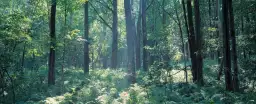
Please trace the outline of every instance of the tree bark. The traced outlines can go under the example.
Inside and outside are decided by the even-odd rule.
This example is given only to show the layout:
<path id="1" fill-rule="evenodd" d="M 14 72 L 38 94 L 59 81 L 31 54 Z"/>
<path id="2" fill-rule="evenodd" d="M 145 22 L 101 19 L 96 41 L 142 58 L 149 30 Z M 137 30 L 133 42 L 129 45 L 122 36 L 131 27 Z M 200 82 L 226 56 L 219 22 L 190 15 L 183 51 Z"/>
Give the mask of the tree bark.
<path id="1" fill-rule="evenodd" d="M 183 37 L 183 33 L 180 19 L 179 19 L 177 7 L 176 2 L 174 3 L 175 9 L 175 13 L 177 18 L 179 30 L 180 32 L 181 43 L 182 41 L 181 46 L 182 54 L 183 54 L 184 68 L 185 78 L 186 84 L 188 82 L 187 75 L 186 64 L 186 60 L 187 62 L 185 55 L 186 54 L 185 51 L 184 41 Z"/>
<path id="2" fill-rule="evenodd" d="M 136 69 L 140 69 L 141 67 L 141 53 L 140 55 L 141 51 L 141 33 L 142 33 L 141 29 L 142 25 L 141 26 L 142 21 L 141 23 L 142 17 L 141 19 L 142 9 L 142 0 L 140 0 L 139 9 L 137 25 L 137 32 L 136 36 L 137 34 L 136 39 Z"/>
<path id="3" fill-rule="evenodd" d="M 188 39 L 189 43 L 190 54 L 192 66 L 192 74 L 194 83 L 196 80 L 197 82 L 197 70 L 196 72 L 197 68 L 196 55 L 195 45 L 196 47 L 195 38 L 194 29 L 192 15 L 192 9 L 191 0 L 187 0 L 187 5 L 188 17 L 189 33 Z"/>
<path id="4" fill-rule="evenodd" d="M 196 57 L 197 61 L 197 82 L 199 85 L 203 85 L 203 64 L 202 49 L 202 38 L 201 29 L 201 25 L 200 21 L 201 23 L 200 13 L 199 4 L 199 0 L 194 0 L 195 8 L 194 6 L 195 16 L 195 23 L 196 43 L 197 41 L 196 46 L 196 51 L 197 49 L 196 54 L 197 52 L 196 56 L 197 58 Z"/>
<path id="5" fill-rule="evenodd" d="M 128 50 L 127 53 L 128 51 L 128 70 L 129 78 L 129 82 L 133 84 L 134 83 L 136 82 L 135 75 L 136 74 L 135 71 L 134 49 L 134 38 L 136 33 L 134 29 L 133 28 L 133 23 L 134 23 L 132 19 L 131 10 L 131 4 L 130 0 L 124 0 L 125 15 L 126 23 L 126 33 Z"/>
<path id="6" fill-rule="evenodd" d="M 50 46 L 49 63 L 48 62 L 49 67 L 48 78 L 48 85 L 54 85 L 55 83 L 55 48 L 56 50 L 55 46 L 56 40 L 55 28 L 55 24 L 56 8 L 56 0 L 52 0 L 51 8 L 50 21 L 50 37 L 51 41 Z"/>
<path id="7" fill-rule="evenodd" d="M 143 70 L 146 71 L 148 70 L 148 52 L 146 48 L 147 44 L 147 34 L 146 19 L 146 0 L 142 0 L 142 29 L 143 43 Z"/>
<path id="8" fill-rule="evenodd" d="M 230 40 L 229 33 L 228 16 L 228 1 L 226 0 L 224 0 L 222 1 L 223 19 L 222 25 L 223 29 L 223 49 L 224 47 L 223 53 L 224 69 L 225 74 L 225 78 L 226 90 L 230 91 L 234 90 L 232 88 L 232 83 L 231 68 L 231 64 L 230 49 L 230 45 L 229 38 Z"/>
<path id="9" fill-rule="evenodd" d="M 117 8 L 117 0 L 113 0 L 113 17 L 112 32 L 113 33 L 112 40 L 112 49 L 111 64 L 111 68 L 116 69 L 117 67 L 117 59 L 118 43 L 118 27 L 117 29 L 118 23 Z"/>
<path id="10" fill-rule="evenodd" d="M 228 5 L 229 13 L 230 33 L 231 38 L 232 42 L 231 44 L 232 46 L 232 53 L 233 59 L 232 57 L 233 61 L 232 60 L 233 64 L 233 70 L 234 74 L 233 79 L 233 87 L 235 91 L 238 91 L 239 89 L 238 75 L 238 71 L 237 58 L 237 52 L 236 43 L 236 39 L 234 25 L 234 18 L 233 11 L 232 0 L 229 0 Z"/>
<path id="11" fill-rule="evenodd" d="M 89 32 L 89 23 L 88 12 L 89 12 L 88 10 L 89 6 L 88 8 L 88 3 L 90 1 L 87 1 L 86 3 L 85 1 L 84 8 L 84 37 L 85 41 L 84 46 L 84 72 L 85 74 L 89 74 L 89 40 L 88 42 L 89 36 L 88 38 Z"/>
<path id="12" fill-rule="evenodd" d="M 25 41 L 23 48 L 22 56 L 21 63 L 21 72 L 23 72 L 25 59 L 26 47 L 26 46 L 27 45 Z"/>

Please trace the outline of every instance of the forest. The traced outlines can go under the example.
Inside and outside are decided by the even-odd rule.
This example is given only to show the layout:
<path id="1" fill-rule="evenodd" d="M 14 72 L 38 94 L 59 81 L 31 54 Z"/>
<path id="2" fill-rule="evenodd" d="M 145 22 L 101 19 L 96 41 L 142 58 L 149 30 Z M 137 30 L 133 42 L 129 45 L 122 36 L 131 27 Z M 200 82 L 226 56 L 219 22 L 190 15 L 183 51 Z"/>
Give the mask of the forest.
<path id="1" fill-rule="evenodd" d="M 0 0 L 0 104 L 256 104 L 256 0 Z"/>

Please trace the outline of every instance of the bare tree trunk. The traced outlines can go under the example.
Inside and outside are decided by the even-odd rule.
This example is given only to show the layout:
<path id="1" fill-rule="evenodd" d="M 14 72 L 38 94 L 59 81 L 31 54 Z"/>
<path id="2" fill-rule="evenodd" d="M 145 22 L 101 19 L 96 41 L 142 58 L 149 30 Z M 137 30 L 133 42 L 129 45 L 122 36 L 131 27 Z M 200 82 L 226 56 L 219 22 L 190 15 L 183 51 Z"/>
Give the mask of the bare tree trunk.
<path id="1" fill-rule="evenodd" d="M 220 79 L 222 75 L 223 69 L 223 60 L 221 60 L 219 68 L 219 71 L 217 76 L 217 80 L 221 80 Z"/>
<path id="2" fill-rule="evenodd" d="M 89 32 L 89 24 L 88 11 L 89 13 L 88 8 L 89 8 L 88 3 L 90 1 L 86 1 L 88 2 L 85 2 L 84 7 L 84 39 L 86 40 L 84 44 L 84 72 L 85 74 L 89 74 L 89 40 L 88 42 L 89 36 L 88 38 Z"/>
<path id="3" fill-rule="evenodd" d="M 183 54 L 184 68 L 185 76 L 186 84 L 188 82 L 187 75 L 186 64 L 186 60 L 185 53 L 186 55 L 185 50 L 184 41 L 183 37 L 183 33 L 182 29 L 181 22 L 178 15 L 177 5 L 175 1 L 174 5 L 175 7 L 175 13 L 177 18 L 179 30 L 180 32 L 180 36 L 182 44 L 181 46 L 182 50 L 181 48 Z"/>
<path id="4" fill-rule="evenodd" d="M 196 80 L 197 82 L 197 70 L 196 72 L 197 68 L 196 53 L 196 51 L 195 46 L 196 48 L 195 38 L 194 29 L 192 15 L 192 9 L 191 0 L 187 0 L 187 5 L 188 17 L 189 33 L 188 42 L 189 40 L 189 46 L 191 59 L 192 67 L 192 74 L 194 83 Z"/>
<path id="5" fill-rule="evenodd" d="M 143 70 L 146 71 L 148 70 L 148 52 L 146 48 L 145 47 L 147 44 L 147 36 L 146 21 L 146 0 L 142 0 L 142 28 L 143 42 Z"/>
<path id="6" fill-rule="evenodd" d="M 136 32 L 134 29 L 133 24 L 134 23 L 132 19 L 131 10 L 131 4 L 130 0 L 124 0 L 125 15 L 126 21 L 126 30 L 127 36 L 126 34 L 127 39 L 127 43 L 128 49 L 127 48 L 128 56 L 128 68 L 129 78 L 129 82 L 133 84 L 134 83 L 136 82 L 135 75 L 136 74 L 135 71 L 134 49 L 134 39 Z"/>
<path id="7" fill-rule="evenodd" d="M 224 68 L 225 76 L 226 90 L 230 91 L 234 90 L 232 88 L 232 83 L 231 68 L 231 64 L 230 49 L 230 45 L 229 38 L 230 40 L 229 33 L 228 16 L 228 2 L 227 0 L 223 0 L 222 3 L 223 7 L 222 11 L 223 9 L 223 23 L 222 21 L 223 29 L 223 47 L 224 49 L 223 54 Z"/>
<path id="8" fill-rule="evenodd" d="M 199 0 L 194 0 L 195 8 L 194 6 L 195 16 L 195 22 L 196 42 L 197 42 L 196 45 L 197 54 L 196 55 L 197 59 L 196 57 L 197 63 L 197 81 L 199 85 L 203 85 L 203 64 L 202 49 L 202 41 L 201 26 L 200 10 L 199 7 Z"/>
<path id="9" fill-rule="evenodd" d="M 55 28 L 55 24 L 56 8 L 56 0 L 52 0 L 51 8 L 50 27 L 49 25 L 50 29 L 50 35 L 51 41 L 50 48 L 49 61 L 48 65 L 49 64 L 48 80 L 48 85 L 54 85 L 55 83 L 55 49 L 56 51 L 55 47 L 56 39 Z"/>
<path id="10" fill-rule="evenodd" d="M 112 49 L 111 64 L 111 68 L 116 69 L 117 67 L 117 59 L 118 43 L 118 31 L 117 26 L 118 28 L 118 23 L 117 8 L 117 0 L 113 0 L 113 17 L 112 32 L 113 33 L 112 40 Z"/>
<path id="11" fill-rule="evenodd" d="M 62 56 L 62 62 L 61 77 L 61 93 L 63 93 L 64 83 L 64 66 L 65 68 L 64 64 L 65 66 L 65 61 L 66 47 L 65 39 L 67 27 L 67 3 L 65 0 L 65 4 L 64 17 L 64 27 L 63 42 L 64 44 Z"/>
<path id="12" fill-rule="evenodd" d="M 238 91 L 239 89 L 238 75 L 238 71 L 237 58 L 237 54 L 236 43 L 236 39 L 234 25 L 234 18 L 233 11 L 232 0 L 229 0 L 228 4 L 229 14 L 230 30 L 230 34 L 232 42 L 231 44 L 232 46 L 233 66 L 234 75 L 233 78 L 233 87 L 235 91 Z"/>
<path id="13" fill-rule="evenodd" d="M 142 21 L 141 23 L 142 17 L 141 19 L 142 9 L 142 0 L 140 0 L 139 9 L 137 25 L 137 32 L 136 36 L 137 34 L 136 39 L 136 69 L 140 69 L 141 67 L 141 53 L 140 55 L 141 51 L 140 52 L 141 49 L 141 36 L 142 30 L 141 32 L 142 24 L 141 26 Z"/>
<path id="14" fill-rule="evenodd" d="M 23 72 L 24 66 L 25 57 L 26 49 L 26 43 L 25 41 L 23 48 L 22 56 L 21 63 L 21 72 Z"/>

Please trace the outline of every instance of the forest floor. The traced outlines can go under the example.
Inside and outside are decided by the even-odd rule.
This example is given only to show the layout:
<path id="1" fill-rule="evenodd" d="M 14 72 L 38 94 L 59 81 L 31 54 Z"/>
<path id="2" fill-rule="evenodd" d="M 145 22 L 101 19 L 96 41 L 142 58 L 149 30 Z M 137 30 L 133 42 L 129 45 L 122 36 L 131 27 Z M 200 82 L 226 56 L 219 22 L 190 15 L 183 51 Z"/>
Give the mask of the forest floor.
<path id="1" fill-rule="evenodd" d="M 205 85 L 202 87 L 196 85 L 191 82 L 191 73 L 188 69 L 188 74 L 189 80 L 188 84 L 185 83 L 184 76 L 184 71 L 177 70 L 173 70 L 168 74 L 172 77 L 159 77 L 157 82 L 156 80 L 153 81 L 148 79 L 148 74 L 137 70 L 137 83 L 128 87 L 127 74 L 124 69 L 117 70 L 103 69 L 105 70 L 97 69 L 90 71 L 90 75 L 85 76 L 82 69 L 73 68 L 65 69 L 63 79 L 60 75 L 61 72 L 57 72 L 56 80 L 56 85 L 54 86 L 48 87 L 46 82 L 46 77 L 40 78 L 37 84 L 30 84 L 28 89 L 22 93 L 19 94 L 15 97 L 19 97 L 17 104 L 85 104 L 228 104 L 255 104 L 255 93 L 251 92 L 234 93 L 225 91 L 224 87 L 223 78 L 221 82 L 216 80 L 216 75 L 214 71 L 215 66 L 208 66 L 204 69 L 205 75 L 204 77 Z M 167 75 L 164 71 L 161 76 Z M 33 76 L 31 71 L 29 75 Z"/>

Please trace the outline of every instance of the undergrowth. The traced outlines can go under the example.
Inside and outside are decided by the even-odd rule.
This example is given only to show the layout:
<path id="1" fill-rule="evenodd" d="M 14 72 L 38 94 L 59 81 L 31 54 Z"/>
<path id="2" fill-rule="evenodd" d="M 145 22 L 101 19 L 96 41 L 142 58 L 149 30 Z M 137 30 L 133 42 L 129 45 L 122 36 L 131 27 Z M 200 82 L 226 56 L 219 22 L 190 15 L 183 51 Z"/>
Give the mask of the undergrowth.
<path id="1" fill-rule="evenodd" d="M 78 68 L 68 68 L 64 69 L 64 76 L 65 77 L 61 78 L 61 71 L 57 71 L 56 84 L 55 86 L 47 86 L 47 69 L 44 65 L 37 70 L 33 71 L 27 71 L 22 75 L 17 75 L 17 78 L 15 80 L 15 97 L 18 104 L 255 104 L 256 94 L 254 91 L 248 92 L 243 91 L 238 93 L 229 92 L 225 91 L 224 85 L 223 81 L 217 81 L 215 73 L 218 67 L 216 66 L 205 66 L 204 70 L 205 76 L 204 75 L 205 82 L 205 86 L 198 86 L 190 81 L 186 84 L 182 79 L 184 80 L 183 71 L 176 70 L 172 70 L 172 73 L 174 73 L 167 82 L 163 82 L 157 83 L 157 81 L 153 81 L 149 78 L 150 72 L 137 71 L 137 83 L 129 86 L 127 79 L 127 74 L 125 69 L 114 70 L 108 69 L 99 69 L 91 70 L 89 75 L 84 75 L 83 70 Z M 11 87 L 4 99 L 11 99 Z M 164 72 L 159 75 L 165 75 Z M 11 100 L 10 101 L 5 103 L 11 103 Z M 23 76 L 30 76 L 28 77 L 21 77 Z"/>

